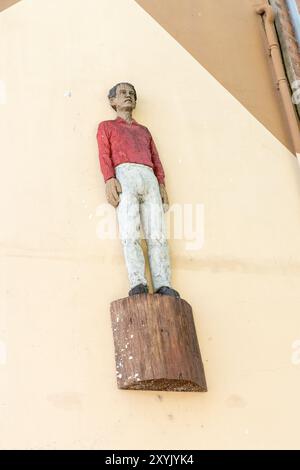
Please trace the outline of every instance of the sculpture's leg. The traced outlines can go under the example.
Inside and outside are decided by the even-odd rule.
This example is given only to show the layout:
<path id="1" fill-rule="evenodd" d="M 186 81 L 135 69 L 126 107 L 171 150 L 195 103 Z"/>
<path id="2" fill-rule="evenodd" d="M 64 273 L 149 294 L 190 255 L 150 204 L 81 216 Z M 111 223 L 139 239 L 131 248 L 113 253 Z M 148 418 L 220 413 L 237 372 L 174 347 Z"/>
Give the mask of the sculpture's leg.
<path id="1" fill-rule="evenodd" d="M 116 178 L 120 181 L 122 188 L 122 193 L 120 193 L 120 201 L 117 207 L 117 215 L 121 240 L 129 279 L 130 287 L 132 288 L 141 283 L 146 285 L 147 281 L 145 275 L 145 264 L 144 255 L 140 243 L 140 223 L 139 202 L 137 194 L 138 182 L 128 170 L 126 167 L 121 166 L 116 168 Z"/>
<path id="2" fill-rule="evenodd" d="M 154 291 L 158 290 L 161 286 L 167 286 L 171 287 L 170 272 L 170 266 L 169 249 L 166 235 L 166 231 L 163 207 L 157 179 L 151 170 L 144 175 L 145 183 L 145 193 L 143 201 L 140 207 L 142 224 L 145 236 L 147 242 L 149 261 L 153 283 Z"/>

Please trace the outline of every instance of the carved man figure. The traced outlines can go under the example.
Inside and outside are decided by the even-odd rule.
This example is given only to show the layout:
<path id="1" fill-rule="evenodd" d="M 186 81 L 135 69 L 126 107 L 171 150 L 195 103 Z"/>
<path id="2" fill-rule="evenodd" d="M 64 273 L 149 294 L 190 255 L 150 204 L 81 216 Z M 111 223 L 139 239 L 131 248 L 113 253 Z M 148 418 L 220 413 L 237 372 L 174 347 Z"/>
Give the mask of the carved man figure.
<path id="1" fill-rule="evenodd" d="M 128 83 L 118 83 L 109 92 L 108 96 L 110 104 L 117 113 L 116 119 L 103 121 L 99 124 L 97 136 L 100 166 L 106 186 L 106 200 L 116 208 L 119 228 L 130 285 L 129 296 L 148 292 L 147 281 L 145 277 L 145 262 L 143 253 L 140 243 L 140 229 L 142 225 L 147 244 L 151 274 L 155 293 L 179 297 L 179 293 L 171 287 L 169 254 L 164 217 L 164 213 L 168 208 L 168 198 L 165 186 L 165 174 L 154 142 L 150 132 L 146 127 L 140 124 L 132 117 L 132 113 L 136 106 L 137 96 L 134 86 Z"/>

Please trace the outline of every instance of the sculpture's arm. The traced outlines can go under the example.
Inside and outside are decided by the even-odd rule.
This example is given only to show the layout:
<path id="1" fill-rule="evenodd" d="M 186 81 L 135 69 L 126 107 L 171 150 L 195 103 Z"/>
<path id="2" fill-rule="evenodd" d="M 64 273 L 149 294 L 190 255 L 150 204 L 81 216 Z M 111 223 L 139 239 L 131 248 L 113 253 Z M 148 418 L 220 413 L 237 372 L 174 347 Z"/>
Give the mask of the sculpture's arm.
<path id="1" fill-rule="evenodd" d="M 113 164 L 111 157 L 111 148 L 107 130 L 106 122 L 101 122 L 98 127 L 97 135 L 97 139 L 99 152 L 99 158 L 100 166 L 105 182 L 109 179 L 115 177 L 115 172 Z"/>
<path id="2" fill-rule="evenodd" d="M 159 156 L 157 149 L 151 134 L 150 135 L 150 148 L 152 160 L 152 162 L 154 166 L 154 172 L 156 176 L 159 183 L 161 184 L 165 184 L 165 175 L 163 167 L 161 162 Z"/>
<path id="3" fill-rule="evenodd" d="M 169 208 L 169 204 L 168 197 L 165 185 L 165 175 L 163 167 L 161 162 L 159 156 L 155 143 L 150 133 L 151 138 L 150 141 L 150 147 L 153 165 L 154 165 L 154 172 L 156 176 L 159 183 L 160 192 L 163 204 L 164 211 L 166 212 Z"/>
<path id="4" fill-rule="evenodd" d="M 117 207 L 120 201 L 119 194 L 122 190 L 120 183 L 115 177 L 115 172 L 113 164 L 111 157 L 111 148 L 107 130 L 105 122 L 101 122 L 98 127 L 97 138 L 98 145 L 99 151 L 99 160 L 101 169 L 106 185 L 105 192 L 106 190 L 106 197 L 108 202 L 115 207 Z"/>
<path id="5" fill-rule="evenodd" d="M 164 212 L 167 212 L 169 208 L 169 202 L 167 193 L 166 188 L 164 184 L 159 184 L 160 192 L 162 200 Z"/>

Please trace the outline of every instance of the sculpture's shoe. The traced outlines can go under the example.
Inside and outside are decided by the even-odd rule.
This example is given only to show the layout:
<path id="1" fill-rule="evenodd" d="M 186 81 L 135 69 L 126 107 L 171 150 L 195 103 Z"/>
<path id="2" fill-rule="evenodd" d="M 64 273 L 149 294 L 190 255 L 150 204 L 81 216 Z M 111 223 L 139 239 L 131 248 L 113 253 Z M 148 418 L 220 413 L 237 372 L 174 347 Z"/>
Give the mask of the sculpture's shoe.
<path id="1" fill-rule="evenodd" d="M 148 292 L 148 286 L 143 284 L 138 284 L 138 285 L 134 287 L 129 291 L 128 295 L 130 296 L 140 294 L 147 294 Z"/>
<path id="2" fill-rule="evenodd" d="M 178 292 L 172 288 L 167 286 L 161 286 L 156 292 L 157 294 L 173 296 L 173 297 L 180 298 L 180 296 Z"/>

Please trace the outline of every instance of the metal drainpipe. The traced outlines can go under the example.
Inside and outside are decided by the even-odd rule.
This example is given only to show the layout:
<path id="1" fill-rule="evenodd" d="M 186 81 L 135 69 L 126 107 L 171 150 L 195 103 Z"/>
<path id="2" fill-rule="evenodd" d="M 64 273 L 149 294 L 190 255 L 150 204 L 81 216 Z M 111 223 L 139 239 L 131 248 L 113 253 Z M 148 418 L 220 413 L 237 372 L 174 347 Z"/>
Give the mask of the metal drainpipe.
<path id="1" fill-rule="evenodd" d="M 275 14 L 273 9 L 270 4 L 264 4 L 255 8 L 256 13 L 263 17 L 268 44 L 277 82 L 277 87 L 281 96 L 289 127 L 295 152 L 300 165 L 300 133 L 298 119 L 293 105 L 288 82 L 282 60 L 281 53 L 274 24 L 275 18 Z"/>
<path id="2" fill-rule="evenodd" d="M 295 0 L 286 0 L 287 5 L 290 15 L 291 20 L 295 33 L 296 38 L 298 43 L 298 47 L 300 51 L 300 16 L 299 12 L 298 7 Z"/>

